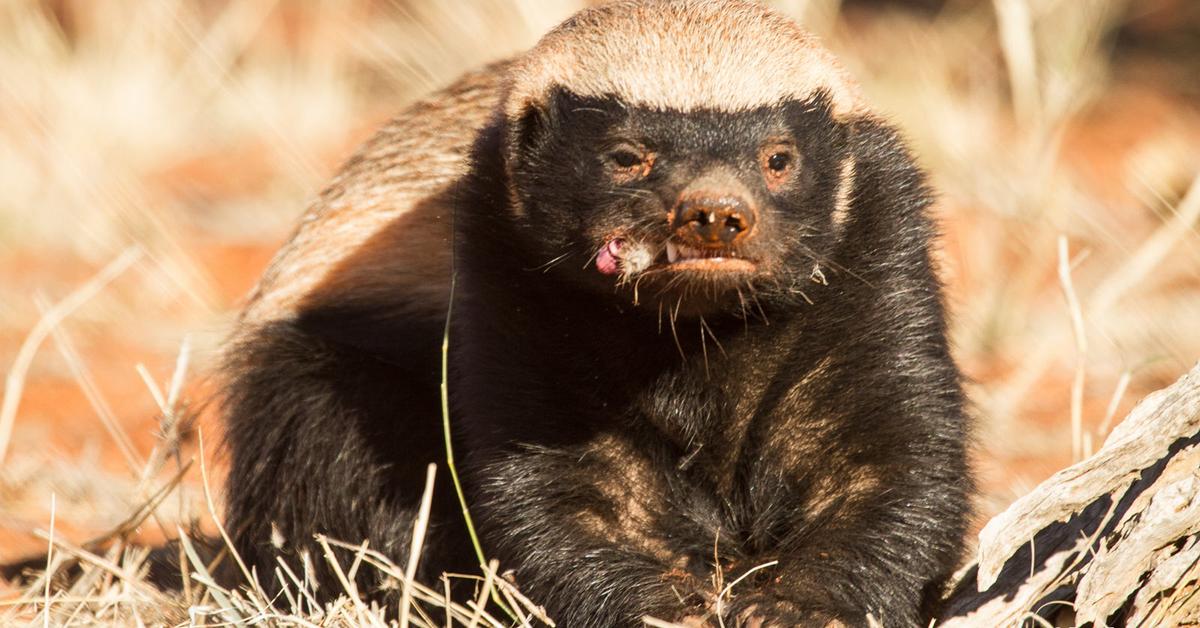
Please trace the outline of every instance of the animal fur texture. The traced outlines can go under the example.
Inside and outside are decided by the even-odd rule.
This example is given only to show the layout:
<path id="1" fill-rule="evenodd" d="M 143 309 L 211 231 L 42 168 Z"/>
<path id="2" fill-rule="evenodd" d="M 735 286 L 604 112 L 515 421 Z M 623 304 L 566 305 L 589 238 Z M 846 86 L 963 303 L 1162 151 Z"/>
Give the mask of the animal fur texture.
<path id="1" fill-rule="evenodd" d="M 315 533 L 372 547 L 404 563 L 427 463 L 443 463 L 439 395 L 442 335 L 451 299 L 449 377 L 454 444 L 484 551 L 562 626 L 636 626 L 647 616 L 699 626 L 866 625 L 870 616 L 887 626 L 924 626 L 932 600 L 959 558 L 972 486 L 966 463 L 968 430 L 959 375 L 948 348 L 941 290 L 930 256 L 934 230 L 925 178 L 895 129 L 867 108 L 854 84 L 815 39 L 786 18 L 742 0 L 633 0 L 606 4 L 572 17 L 520 58 L 483 69 L 404 111 L 352 159 L 306 214 L 252 297 L 227 354 L 228 523 L 239 551 L 269 589 L 280 557 L 300 574 L 307 552 L 325 600 L 341 590 L 312 543 Z M 441 474 L 419 578 L 476 568 L 453 490 Z M 363 570 L 358 590 L 386 598 L 387 586 Z"/>

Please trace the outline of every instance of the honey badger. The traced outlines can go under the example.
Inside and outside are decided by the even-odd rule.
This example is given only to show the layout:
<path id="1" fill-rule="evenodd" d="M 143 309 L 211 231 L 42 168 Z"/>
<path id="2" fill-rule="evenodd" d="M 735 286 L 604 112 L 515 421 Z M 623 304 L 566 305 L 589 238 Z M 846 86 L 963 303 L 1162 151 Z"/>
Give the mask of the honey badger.
<path id="1" fill-rule="evenodd" d="M 267 588 L 279 586 L 278 556 L 298 574 L 307 552 L 326 599 L 342 590 L 311 541 L 316 533 L 369 546 L 404 564 L 427 463 L 444 462 L 440 421 L 441 343 L 449 309 L 448 385 L 454 442 L 467 498 L 484 547 L 561 626 L 633 626 L 646 616 L 698 625 L 865 625 L 869 614 L 889 627 L 922 625 L 931 594 L 958 561 L 972 487 L 966 463 L 967 424 L 959 374 L 948 350 L 941 291 L 930 257 L 933 227 L 925 178 L 894 128 L 871 111 L 835 59 L 796 23 L 742 0 L 631 0 L 584 10 L 548 34 L 529 53 L 474 73 L 407 110 L 353 157 L 309 211 L 252 296 L 228 355 L 225 412 L 230 463 L 226 514 L 239 552 Z M 476 564 L 452 488 L 442 474 L 419 577 L 471 570 Z M 383 584 L 359 571 L 358 589 L 382 595 Z"/>

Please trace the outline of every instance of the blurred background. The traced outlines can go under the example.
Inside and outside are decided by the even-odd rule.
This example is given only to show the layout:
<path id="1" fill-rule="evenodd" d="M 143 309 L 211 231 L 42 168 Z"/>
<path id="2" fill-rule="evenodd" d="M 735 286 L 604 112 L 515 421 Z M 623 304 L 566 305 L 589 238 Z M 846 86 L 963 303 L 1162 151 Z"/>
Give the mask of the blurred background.
<path id="1" fill-rule="evenodd" d="M 6 0 L 0 4 L 0 368 L 7 376 L 0 418 L 0 562 L 45 549 L 45 541 L 29 533 L 54 521 L 56 535 L 79 545 L 118 531 L 137 542 L 154 542 L 180 525 L 209 528 L 198 469 L 185 466 L 203 443 L 212 485 L 220 483 L 219 427 L 213 419 L 211 365 L 236 310 L 303 208 L 355 146 L 404 105 L 476 65 L 520 51 L 584 2 L 505 0 Z M 906 131 L 940 194 L 937 210 L 945 233 L 938 252 L 951 303 L 955 351 L 968 376 L 978 419 L 977 465 L 982 485 L 981 522 L 1063 466 L 1099 447 L 1111 426 L 1142 396 L 1173 381 L 1200 359 L 1200 3 L 1192 0 L 783 0 L 772 3 L 819 33 L 863 83 L 871 100 Z"/>

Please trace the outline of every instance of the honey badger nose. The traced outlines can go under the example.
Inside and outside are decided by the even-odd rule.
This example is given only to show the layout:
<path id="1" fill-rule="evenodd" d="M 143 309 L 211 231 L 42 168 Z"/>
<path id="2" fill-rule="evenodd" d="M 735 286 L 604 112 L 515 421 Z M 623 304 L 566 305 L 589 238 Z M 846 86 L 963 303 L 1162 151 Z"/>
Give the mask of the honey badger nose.
<path id="1" fill-rule="evenodd" d="M 738 195 L 690 194 L 682 197 L 676 207 L 671 227 L 676 236 L 683 241 L 696 246 L 713 248 L 730 246 L 750 233 L 755 223 L 755 213 L 752 207 Z"/>

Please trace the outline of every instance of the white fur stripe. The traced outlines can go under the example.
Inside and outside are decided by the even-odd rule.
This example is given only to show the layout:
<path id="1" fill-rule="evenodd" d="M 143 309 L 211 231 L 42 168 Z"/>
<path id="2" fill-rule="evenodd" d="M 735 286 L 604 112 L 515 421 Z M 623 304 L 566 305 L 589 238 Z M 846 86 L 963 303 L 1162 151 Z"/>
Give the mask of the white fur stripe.
<path id="1" fill-rule="evenodd" d="M 505 113 L 513 119 L 545 101 L 550 90 L 558 85 L 582 96 L 614 95 L 629 104 L 686 111 L 704 108 L 734 111 L 807 98 L 822 90 L 829 92 L 835 117 L 841 118 L 865 109 L 858 87 L 846 74 L 836 59 L 811 35 L 793 21 L 756 4 L 740 0 L 620 0 L 581 12 L 544 37 L 514 68 Z"/>
<path id="2" fill-rule="evenodd" d="M 839 177 L 834 209 L 832 213 L 832 221 L 834 232 L 839 236 L 848 217 L 853 193 L 856 163 L 853 156 L 849 156 L 843 163 Z"/>

